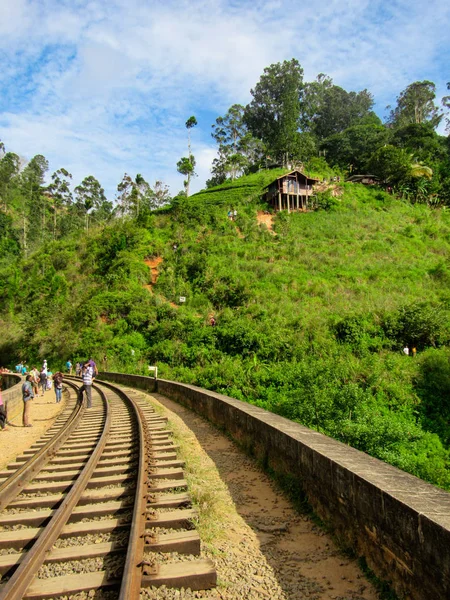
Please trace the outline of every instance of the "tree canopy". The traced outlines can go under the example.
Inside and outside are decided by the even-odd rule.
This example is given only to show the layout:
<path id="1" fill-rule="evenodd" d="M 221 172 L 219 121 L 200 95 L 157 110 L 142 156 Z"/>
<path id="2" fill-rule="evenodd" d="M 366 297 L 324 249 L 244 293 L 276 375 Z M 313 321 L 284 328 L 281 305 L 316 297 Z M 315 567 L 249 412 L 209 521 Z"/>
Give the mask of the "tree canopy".
<path id="1" fill-rule="evenodd" d="M 300 64 L 296 59 L 274 64 L 266 68 L 259 81 L 251 92 L 253 99 L 245 109 L 244 120 L 250 131 L 253 135 L 264 143 L 269 153 L 273 154 L 276 159 L 286 164 L 291 156 L 295 155 L 300 116 L 300 101 L 303 90 L 303 70 Z"/>
<path id="2" fill-rule="evenodd" d="M 427 80 L 415 82 L 409 85 L 400 94 L 397 98 L 397 104 L 395 108 L 391 110 L 388 123 L 394 127 L 399 127 L 411 124 L 429 123 L 433 128 L 437 127 L 443 118 L 443 114 L 439 107 L 435 104 L 436 92 L 436 87 L 434 83 Z"/>

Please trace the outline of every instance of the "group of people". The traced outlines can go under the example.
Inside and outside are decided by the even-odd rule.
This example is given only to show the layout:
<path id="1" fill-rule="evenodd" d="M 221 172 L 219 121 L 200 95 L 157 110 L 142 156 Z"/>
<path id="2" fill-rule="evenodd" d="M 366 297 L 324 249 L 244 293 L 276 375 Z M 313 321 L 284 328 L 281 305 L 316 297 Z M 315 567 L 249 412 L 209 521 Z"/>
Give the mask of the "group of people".
<path id="1" fill-rule="evenodd" d="M 409 346 L 405 346 L 403 349 L 403 353 L 408 356 L 416 357 L 417 351 L 416 347 L 412 347 L 410 351 L 410 349 Z"/>
<path id="2" fill-rule="evenodd" d="M 23 427 L 32 427 L 29 416 L 30 410 L 30 400 L 40 395 L 44 396 L 45 392 L 54 388 L 56 403 L 60 402 L 62 398 L 63 382 L 63 374 L 59 371 L 52 373 L 49 369 L 45 359 L 39 371 L 35 366 L 26 374 L 25 381 L 22 385 L 22 398 L 24 403 L 23 414 Z"/>
<path id="3" fill-rule="evenodd" d="M 45 392 L 54 388 L 56 403 L 61 402 L 62 396 L 64 376 L 60 370 L 53 374 L 48 367 L 47 360 L 44 360 L 41 368 L 37 369 L 34 365 L 30 371 L 25 361 L 21 361 L 15 368 L 16 373 L 26 376 L 22 388 L 23 410 L 23 427 L 32 427 L 30 420 L 30 401 L 39 396 L 44 396 Z M 81 403 L 84 391 L 86 393 L 87 401 L 87 408 L 92 408 L 92 387 L 93 381 L 98 374 L 98 370 L 95 362 L 92 358 L 84 362 L 76 362 L 76 375 L 82 378 L 83 383 L 78 392 L 78 398 Z M 6 409 L 2 397 L 2 386 L 0 377 L 0 431 L 6 430 L 7 418 Z M 72 375 L 72 362 L 68 360 L 65 366 L 68 374 Z M 5 369 L 4 372 L 10 372 Z"/>
<path id="4" fill-rule="evenodd" d="M 28 370 L 28 367 L 25 362 L 26 361 L 22 361 L 16 365 L 15 368 L 16 373 L 24 375 L 26 374 Z"/>

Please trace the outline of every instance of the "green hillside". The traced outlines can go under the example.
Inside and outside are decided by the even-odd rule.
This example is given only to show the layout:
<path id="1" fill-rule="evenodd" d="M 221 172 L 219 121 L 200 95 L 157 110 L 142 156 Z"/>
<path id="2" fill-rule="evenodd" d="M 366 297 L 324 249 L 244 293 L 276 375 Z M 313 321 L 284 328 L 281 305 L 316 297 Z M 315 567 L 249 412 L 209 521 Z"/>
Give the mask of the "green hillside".
<path id="1" fill-rule="evenodd" d="M 261 190 L 282 171 L 262 171 L 191 196 L 176 198 L 169 207 L 148 213 L 138 221 L 127 218 L 85 235 L 47 243 L 27 260 L 5 260 L 0 275 L 0 363 L 11 365 L 21 357 L 30 363 L 46 358 L 51 365 L 61 366 L 65 361 L 107 356 L 107 369 L 146 373 L 148 364 L 158 364 L 160 376 L 209 388 L 255 404 L 316 429 L 450 490 L 449 452 L 450 435 L 449 294 L 450 214 L 445 208 L 431 209 L 425 204 L 412 205 L 382 191 L 355 184 L 339 184 L 334 197 L 329 193 L 318 194 L 318 210 L 306 213 L 276 213 L 271 232 L 256 216 L 268 207 L 261 205 Z M 417 349 L 417 357 L 404 355 L 403 346 Z M 231 208 L 238 212 L 235 222 L 226 215 Z M 214 328 L 209 323 L 211 314 L 218 321 Z"/>

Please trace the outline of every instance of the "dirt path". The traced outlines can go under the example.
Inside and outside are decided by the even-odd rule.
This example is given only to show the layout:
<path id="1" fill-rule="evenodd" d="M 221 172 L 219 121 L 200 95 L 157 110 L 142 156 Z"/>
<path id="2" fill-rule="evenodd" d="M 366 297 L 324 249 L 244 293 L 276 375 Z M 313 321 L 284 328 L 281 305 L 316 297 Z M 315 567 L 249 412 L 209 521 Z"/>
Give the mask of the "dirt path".
<path id="1" fill-rule="evenodd" d="M 166 410 L 171 423 L 184 441 L 192 438 L 191 448 L 186 455 L 181 451 L 189 469 L 189 459 L 203 463 L 203 478 L 197 485 L 204 488 L 211 487 L 211 493 L 220 495 L 223 486 L 228 502 L 223 526 L 226 540 L 220 542 L 220 533 L 212 544 L 216 548 L 208 553 L 217 565 L 220 586 L 216 590 L 183 596 L 183 598 L 220 598 L 224 600 L 252 599 L 293 600 L 376 600 L 379 594 L 365 578 L 354 559 L 350 559 L 338 549 L 331 538 L 307 516 L 299 514 L 290 503 L 275 487 L 269 478 L 227 438 L 199 416 L 158 394 L 154 394 L 148 397 L 159 402 Z M 158 591 L 145 597 L 167 600 L 175 597 L 166 589 L 162 596 Z M 220 511 L 216 516 L 216 526 L 220 529 Z M 202 488 L 202 498 L 208 496 Z"/>
<path id="2" fill-rule="evenodd" d="M 0 433 L 0 469 L 2 469 L 17 456 L 27 449 L 48 430 L 55 420 L 59 413 L 65 405 L 65 395 L 64 393 L 62 403 L 56 404 L 55 399 L 55 394 L 53 390 L 47 390 L 44 396 L 38 396 L 31 401 L 30 410 L 30 421 L 34 427 L 27 428 L 22 426 L 22 421 L 21 417 L 17 417 L 8 425 L 6 430 Z"/>
<path id="3" fill-rule="evenodd" d="M 162 262 L 163 261 L 162 257 L 154 257 L 152 258 L 148 258 L 144 260 L 144 262 L 149 268 L 151 272 L 151 284 L 148 286 L 145 287 L 150 287 L 156 283 L 158 278 L 159 272 L 159 266 Z"/>

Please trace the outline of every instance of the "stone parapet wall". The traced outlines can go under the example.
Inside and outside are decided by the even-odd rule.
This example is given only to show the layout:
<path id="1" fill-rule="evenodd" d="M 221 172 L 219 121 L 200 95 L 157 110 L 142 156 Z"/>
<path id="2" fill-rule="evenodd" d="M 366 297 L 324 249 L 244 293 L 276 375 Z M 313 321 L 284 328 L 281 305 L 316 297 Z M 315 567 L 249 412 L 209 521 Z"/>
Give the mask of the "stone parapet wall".
<path id="1" fill-rule="evenodd" d="M 280 476 L 286 477 L 300 488 L 317 514 L 332 527 L 337 536 L 359 555 L 365 557 L 369 565 L 379 577 L 389 582 L 401 598 L 415 600 L 450 599 L 450 494 L 400 470 L 306 427 L 241 401 L 196 387 L 165 380 L 130 375 L 104 373 L 99 377 L 150 391 L 155 391 L 190 408 L 226 432 L 248 452 Z"/>
<path id="2" fill-rule="evenodd" d="M 22 392 L 21 390 L 23 378 L 19 375 L 13 374 L 2 374 L 2 397 L 6 408 L 8 421 L 12 421 L 15 420 L 22 415 L 23 409 Z"/>
<path id="3" fill-rule="evenodd" d="M 131 386 L 137 388 L 142 389 L 149 392 L 156 392 L 156 380 L 153 378 L 144 376 L 123 374 L 119 373 L 105 372 L 100 372 L 98 376 L 99 380 L 103 379 L 114 383 L 123 384 Z"/>

